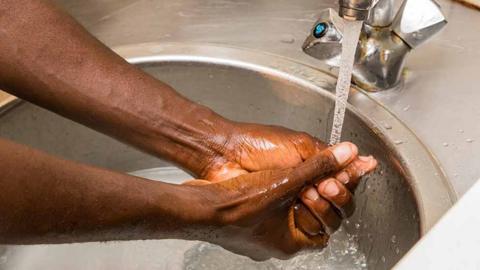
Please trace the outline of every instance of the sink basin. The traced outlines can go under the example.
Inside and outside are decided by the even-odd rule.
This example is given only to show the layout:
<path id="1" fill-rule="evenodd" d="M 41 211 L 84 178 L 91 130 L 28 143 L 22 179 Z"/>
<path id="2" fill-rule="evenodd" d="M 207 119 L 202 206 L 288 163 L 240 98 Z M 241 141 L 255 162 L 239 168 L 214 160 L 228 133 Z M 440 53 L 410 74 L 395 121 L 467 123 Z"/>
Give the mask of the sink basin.
<path id="1" fill-rule="evenodd" d="M 340 232 L 332 238 L 330 246 L 322 251 L 306 252 L 286 261 L 274 260 L 255 262 L 205 243 L 176 240 L 160 240 L 58 245 L 3 246 L 0 268 L 9 269 L 228 269 L 389 269 L 418 241 L 453 203 L 455 199 L 448 182 L 434 158 L 413 133 L 380 104 L 357 88 L 352 90 L 342 139 L 352 141 L 358 145 L 362 153 L 374 155 L 379 161 L 379 169 L 361 183 L 355 196 L 356 210 L 354 215 L 345 222 Z M 335 77 L 327 72 L 278 56 L 237 48 L 198 44 L 140 44 L 115 49 L 118 53 L 150 74 L 170 84 L 188 98 L 208 106 L 225 117 L 240 121 L 279 125 L 307 132 L 325 140 L 329 133 L 334 102 Z M 120 171 L 131 172 L 145 177 L 179 183 L 190 176 L 165 162 L 143 153 L 103 135 L 26 102 L 19 102 L 0 115 L 0 136 L 33 146 L 66 158 Z"/>

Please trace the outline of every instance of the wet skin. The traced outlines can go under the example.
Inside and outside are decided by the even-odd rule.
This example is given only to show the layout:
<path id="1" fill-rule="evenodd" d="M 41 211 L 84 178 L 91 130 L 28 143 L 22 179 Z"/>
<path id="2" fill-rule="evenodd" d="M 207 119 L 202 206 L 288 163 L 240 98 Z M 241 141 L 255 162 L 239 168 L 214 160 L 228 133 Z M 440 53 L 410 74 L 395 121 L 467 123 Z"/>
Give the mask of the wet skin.
<path id="1" fill-rule="evenodd" d="M 304 246 L 323 246 L 331 232 L 338 228 L 341 219 L 353 212 L 352 193 L 361 176 L 375 168 L 376 162 L 373 158 L 357 157 L 357 148 L 350 144 L 349 159 L 334 165 L 331 153 L 324 144 L 310 135 L 280 127 L 235 122 L 224 118 L 209 109 L 184 98 L 172 88 L 125 61 L 93 37 L 70 17 L 49 2 L 42 0 L 0 0 L 0 7 L 0 47 L 0 88 L 12 94 L 150 153 L 176 163 L 198 179 L 181 186 L 154 182 L 61 160 L 6 141 L 0 143 L 1 215 L 8 217 L 0 220 L 0 240 L 10 243 L 31 243 L 176 237 L 211 241 L 247 255 L 292 253 Z M 212 229 L 217 238 L 210 237 Z"/>
<path id="2" fill-rule="evenodd" d="M 323 247 L 328 239 L 328 233 L 323 230 L 322 214 L 328 214 L 317 201 L 313 200 L 309 204 L 315 211 L 299 211 L 303 197 L 297 196 L 304 187 L 317 186 L 318 193 L 332 195 L 326 199 L 341 212 L 348 212 L 350 201 L 340 183 L 335 193 L 324 192 L 322 185 L 330 181 L 337 182 L 326 176 L 338 171 L 349 170 L 357 156 L 354 144 L 344 143 L 324 150 L 294 168 L 267 170 L 245 174 L 231 179 L 205 184 L 206 180 L 195 180 L 183 185 L 174 185 L 135 177 L 60 159 L 30 148 L 0 138 L 0 170 L 2 174 L 0 185 L 1 194 L 0 199 L 0 241 L 5 244 L 60 243 L 91 241 L 176 238 L 207 241 L 221 245 L 230 250 L 258 259 L 273 257 L 284 257 L 304 247 Z M 334 223 L 325 223 L 332 227 Z"/>

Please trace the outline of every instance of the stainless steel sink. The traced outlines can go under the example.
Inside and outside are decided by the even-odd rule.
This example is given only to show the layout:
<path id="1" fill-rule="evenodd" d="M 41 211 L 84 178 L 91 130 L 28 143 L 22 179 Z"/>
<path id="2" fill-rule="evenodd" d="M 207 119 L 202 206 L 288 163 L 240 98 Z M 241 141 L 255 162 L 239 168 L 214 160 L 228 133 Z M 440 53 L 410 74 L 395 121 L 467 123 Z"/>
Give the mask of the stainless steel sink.
<path id="1" fill-rule="evenodd" d="M 355 142 L 363 153 L 373 155 L 380 161 L 379 169 L 363 181 L 356 194 L 357 209 L 353 217 L 344 222 L 342 237 L 333 237 L 330 248 L 299 256 L 284 262 L 276 260 L 258 263 L 209 245 L 177 240 L 161 240 L 59 245 L 5 246 L 0 261 L 0 269 L 242 269 L 313 269 L 353 268 L 387 269 L 393 266 L 438 219 L 453 203 L 455 199 L 446 179 L 435 159 L 413 133 L 387 110 L 360 90 L 352 89 L 343 139 Z M 233 120 L 280 125 L 307 132 L 325 140 L 329 132 L 333 107 L 335 77 L 324 71 L 278 56 L 236 48 L 199 44 L 172 44 L 145 44 L 116 48 L 117 52 L 152 75 L 169 83 L 187 97 L 210 107 L 219 113 Z M 26 102 L 20 102 L 0 115 L 0 136 L 33 146 L 66 158 L 126 172 L 141 170 L 138 175 L 178 182 L 189 177 L 165 162 L 137 151 L 116 141 Z M 358 260 L 351 265 L 342 256 L 351 258 L 352 254 Z M 364 254 L 364 260 L 356 254 Z"/>

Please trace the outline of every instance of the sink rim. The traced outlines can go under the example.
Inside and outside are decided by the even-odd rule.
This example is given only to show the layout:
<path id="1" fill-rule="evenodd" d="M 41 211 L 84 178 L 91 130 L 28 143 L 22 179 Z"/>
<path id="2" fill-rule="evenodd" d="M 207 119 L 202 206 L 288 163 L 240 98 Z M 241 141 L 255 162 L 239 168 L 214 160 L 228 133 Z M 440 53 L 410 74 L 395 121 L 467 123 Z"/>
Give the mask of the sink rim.
<path id="1" fill-rule="evenodd" d="M 408 169 L 404 174 L 411 187 L 417 204 L 420 223 L 420 235 L 424 235 L 453 204 L 457 198 L 438 161 L 431 152 L 407 126 L 385 107 L 359 88 L 352 87 L 348 108 L 387 144 L 388 151 L 394 155 L 401 162 L 400 167 Z M 126 45 L 112 49 L 129 62 L 133 64 L 164 62 L 188 62 L 213 63 L 247 69 L 284 78 L 311 89 L 333 100 L 336 80 L 336 76 L 330 72 L 281 56 L 254 50 L 217 44 L 193 43 L 149 43 Z M 3 104 L 0 104 L 0 115 L 21 102 L 14 98 Z M 392 128 L 387 130 L 382 124 L 386 121 Z M 400 145 L 395 145 L 395 141 L 400 140 L 408 142 Z M 427 179 L 422 182 L 418 179 Z"/>

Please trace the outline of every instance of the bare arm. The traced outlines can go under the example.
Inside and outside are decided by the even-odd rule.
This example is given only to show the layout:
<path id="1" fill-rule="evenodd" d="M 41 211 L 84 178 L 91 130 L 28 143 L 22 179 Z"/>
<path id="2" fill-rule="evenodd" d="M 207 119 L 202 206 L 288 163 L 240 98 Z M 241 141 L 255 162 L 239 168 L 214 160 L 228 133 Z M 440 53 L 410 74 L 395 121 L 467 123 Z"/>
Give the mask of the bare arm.
<path id="1" fill-rule="evenodd" d="M 0 139 L 0 234 L 0 244 L 63 243 L 93 241 L 173 238 L 210 241 L 250 256 L 263 257 L 294 252 L 304 246 L 324 246 L 328 238 L 326 234 L 304 234 L 301 224 L 305 222 L 322 232 L 322 226 L 308 213 L 292 214 L 292 206 L 300 190 L 304 185 L 344 167 L 357 157 L 355 152 L 346 153 L 337 147 L 324 150 L 318 156 L 303 163 L 294 169 L 275 170 L 245 174 L 233 179 L 205 185 L 172 185 L 113 172 L 60 159 L 18 144 Z M 339 194 L 344 200 L 345 195 Z"/>
<path id="2" fill-rule="evenodd" d="M 0 0 L 0 88 L 14 95 L 46 108 L 66 117 L 138 147 L 146 151 L 168 159 L 199 175 L 207 167 L 206 161 L 225 145 L 225 130 L 229 130 L 231 123 L 207 108 L 189 101 L 177 93 L 169 86 L 155 79 L 134 66 L 129 64 L 93 37 L 71 17 L 48 1 L 42 0 Z"/>
<path id="3" fill-rule="evenodd" d="M 0 139 L 0 216 L 0 243 L 38 243 L 128 239 L 161 238 L 167 234 L 171 237 L 186 238 L 182 231 L 187 229 L 186 224 L 194 224 L 198 221 L 186 213 L 187 205 L 194 203 L 195 196 L 189 193 L 189 187 L 156 182 L 63 160 L 15 143 Z"/>
<path id="4" fill-rule="evenodd" d="M 172 88 L 127 62 L 89 34 L 86 30 L 67 14 L 47 0 L 0 0 L 0 89 L 97 130 L 140 149 L 171 161 L 204 179 L 217 181 L 231 178 L 248 172 L 293 167 L 323 150 L 325 145 L 308 134 L 279 127 L 240 123 L 228 120 L 205 107 L 195 103 L 180 95 Z"/>

